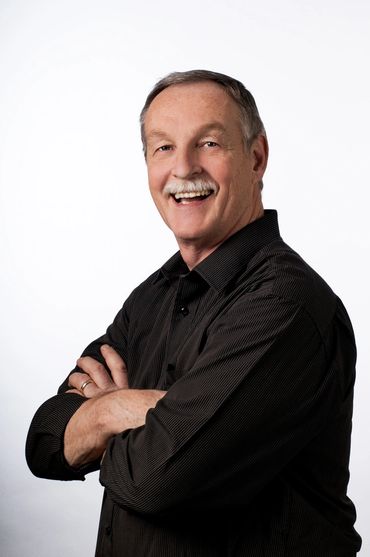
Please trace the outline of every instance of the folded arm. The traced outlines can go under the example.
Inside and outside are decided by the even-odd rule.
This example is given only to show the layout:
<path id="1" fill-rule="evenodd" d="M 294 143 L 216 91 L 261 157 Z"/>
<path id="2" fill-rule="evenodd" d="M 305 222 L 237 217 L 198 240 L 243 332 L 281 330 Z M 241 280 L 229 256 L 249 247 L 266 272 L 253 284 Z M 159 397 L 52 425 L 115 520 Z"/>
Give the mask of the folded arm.
<path id="1" fill-rule="evenodd" d="M 69 379 L 69 384 L 72 388 L 71 392 L 78 392 L 83 385 L 83 395 L 90 399 L 75 412 L 67 424 L 64 436 L 64 455 L 67 462 L 71 467 L 80 468 L 102 457 L 110 438 L 119 433 L 145 424 L 146 415 L 149 409 L 154 407 L 160 398 L 164 396 L 165 392 L 156 390 L 130 390 L 128 387 L 126 365 L 119 355 L 112 347 L 103 344 L 101 351 L 111 374 L 107 372 L 104 366 L 90 357 L 80 358 L 77 363 L 82 372 L 74 372 Z"/>
<path id="2" fill-rule="evenodd" d="M 101 458 L 108 440 L 116 433 L 144 424 L 147 411 L 164 395 L 163 391 L 144 391 L 128 389 L 127 371 L 122 356 L 126 355 L 126 341 L 128 332 L 130 297 L 126 302 L 105 334 L 85 350 L 94 357 L 87 356 L 77 359 L 77 366 L 60 387 L 57 395 L 44 402 L 36 412 L 29 429 L 26 444 L 26 457 L 29 468 L 37 477 L 62 480 L 83 480 L 86 474 L 99 469 Z"/>

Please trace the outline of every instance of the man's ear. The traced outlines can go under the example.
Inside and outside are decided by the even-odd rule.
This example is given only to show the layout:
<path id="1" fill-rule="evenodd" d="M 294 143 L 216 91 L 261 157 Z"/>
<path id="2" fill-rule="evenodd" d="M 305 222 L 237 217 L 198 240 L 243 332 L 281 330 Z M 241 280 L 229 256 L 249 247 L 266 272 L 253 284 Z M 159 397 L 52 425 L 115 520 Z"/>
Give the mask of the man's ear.
<path id="1" fill-rule="evenodd" d="M 262 135 L 258 135 L 253 141 L 250 150 L 254 160 L 253 169 L 256 178 L 256 182 L 261 182 L 262 179 L 267 166 L 269 150 L 268 142 L 266 136 Z"/>

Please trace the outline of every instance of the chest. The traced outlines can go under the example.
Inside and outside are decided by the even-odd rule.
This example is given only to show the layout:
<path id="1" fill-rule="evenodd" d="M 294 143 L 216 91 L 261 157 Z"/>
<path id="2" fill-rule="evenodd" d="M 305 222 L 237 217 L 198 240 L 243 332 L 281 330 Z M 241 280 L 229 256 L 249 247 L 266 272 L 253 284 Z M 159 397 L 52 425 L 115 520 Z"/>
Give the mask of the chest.
<path id="1" fill-rule="evenodd" d="M 223 298 L 218 292 L 207 285 L 203 280 L 181 279 L 174 285 L 164 285 L 160 288 L 153 289 L 154 295 L 148 291 L 134 310 L 130 323 L 128 338 L 128 367 L 132 388 L 152 388 L 167 389 L 192 366 L 201 352 L 206 342 L 209 326 L 223 304 Z M 144 306 L 146 318 L 142 317 Z"/>

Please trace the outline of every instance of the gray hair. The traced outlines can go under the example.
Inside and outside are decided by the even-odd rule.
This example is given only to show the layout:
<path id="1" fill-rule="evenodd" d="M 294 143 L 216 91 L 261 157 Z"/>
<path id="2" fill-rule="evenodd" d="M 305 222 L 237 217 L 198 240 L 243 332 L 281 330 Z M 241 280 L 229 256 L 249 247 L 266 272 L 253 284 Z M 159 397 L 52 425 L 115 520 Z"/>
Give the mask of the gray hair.
<path id="1" fill-rule="evenodd" d="M 247 90 L 241 82 L 224 74 L 219 73 L 206 70 L 192 70 L 184 72 L 173 72 L 158 81 L 148 96 L 140 115 L 141 136 L 145 158 L 147 153 L 147 149 L 145 133 L 145 117 L 150 105 L 156 96 L 165 89 L 173 85 L 201 82 L 204 81 L 212 81 L 223 87 L 228 95 L 235 101 L 240 110 L 241 127 L 246 148 L 249 149 L 254 139 L 259 135 L 266 135 L 265 129 L 252 94 Z"/>

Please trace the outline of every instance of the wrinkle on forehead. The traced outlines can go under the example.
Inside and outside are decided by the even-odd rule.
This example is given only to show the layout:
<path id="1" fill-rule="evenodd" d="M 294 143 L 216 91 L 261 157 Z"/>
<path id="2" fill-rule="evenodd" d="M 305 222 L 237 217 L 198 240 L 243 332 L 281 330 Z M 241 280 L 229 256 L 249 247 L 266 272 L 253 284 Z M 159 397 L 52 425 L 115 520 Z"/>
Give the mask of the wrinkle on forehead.
<path id="1" fill-rule="evenodd" d="M 219 122 L 211 122 L 208 124 L 202 125 L 196 130 L 196 134 L 200 136 L 204 136 L 215 132 L 225 134 L 227 130 L 223 124 Z M 152 139 L 164 139 L 168 137 L 168 133 L 160 129 L 153 129 L 148 133 L 147 138 L 148 141 Z"/>

